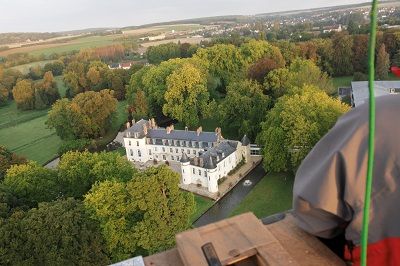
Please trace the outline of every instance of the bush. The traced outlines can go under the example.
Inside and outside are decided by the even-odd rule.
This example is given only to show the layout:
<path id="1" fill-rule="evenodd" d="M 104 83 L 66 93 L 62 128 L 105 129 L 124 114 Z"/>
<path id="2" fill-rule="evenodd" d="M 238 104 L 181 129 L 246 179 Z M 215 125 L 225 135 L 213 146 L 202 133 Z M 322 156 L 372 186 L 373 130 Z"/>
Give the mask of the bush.
<path id="1" fill-rule="evenodd" d="M 169 166 L 170 165 L 169 161 L 165 161 L 165 164 Z"/>
<path id="2" fill-rule="evenodd" d="M 353 76 L 353 81 L 367 81 L 368 79 L 368 75 L 365 74 L 360 72 L 355 72 Z"/>
<path id="3" fill-rule="evenodd" d="M 223 183 L 227 178 L 226 176 L 221 178 L 217 181 L 218 185 L 219 185 Z"/>
<path id="4" fill-rule="evenodd" d="M 61 155 L 69 151 L 83 151 L 91 145 L 91 140 L 87 139 L 75 139 L 77 140 L 72 140 L 66 141 L 61 145 L 58 151 L 59 155 Z"/>
<path id="5" fill-rule="evenodd" d="M 157 165 L 158 161 L 155 159 L 153 159 L 153 164 L 156 165 Z"/>

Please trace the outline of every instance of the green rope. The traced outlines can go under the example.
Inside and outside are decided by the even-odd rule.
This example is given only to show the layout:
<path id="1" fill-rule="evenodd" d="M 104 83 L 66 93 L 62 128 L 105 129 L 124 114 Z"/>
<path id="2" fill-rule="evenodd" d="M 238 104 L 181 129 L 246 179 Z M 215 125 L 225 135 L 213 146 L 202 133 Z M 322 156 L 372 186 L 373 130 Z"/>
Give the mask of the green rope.
<path id="1" fill-rule="evenodd" d="M 371 15 L 370 32 L 368 58 L 369 78 L 368 76 L 369 86 L 369 136 L 368 143 L 369 147 L 368 152 L 368 164 L 367 173 L 365 194 L 363 214 L 363 219 L 361 237 L 361 265 L 366 266 L 367 264 L 368 231 L 369 219 L 369 214 L 371 197 L 372 185 L 373 174 L 374 158 L 374 149 L 375 127 L 375 100 L 374 89 L 375 67 L 375 56 L 376 36 L 377 14 L 377 0 L 372 1 Z"/>

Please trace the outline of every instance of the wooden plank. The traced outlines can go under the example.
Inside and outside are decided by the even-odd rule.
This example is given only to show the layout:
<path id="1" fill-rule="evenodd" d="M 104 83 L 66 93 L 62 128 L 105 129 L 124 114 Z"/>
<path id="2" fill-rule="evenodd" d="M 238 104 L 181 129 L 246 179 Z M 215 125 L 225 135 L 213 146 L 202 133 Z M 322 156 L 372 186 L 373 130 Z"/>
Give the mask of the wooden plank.
<path id="1" fill-rule="evenodd" d="M 158 253 L 144 258 L 145 265 L 148 266 L 184 266 L 184 265 L 180 257 L 177 249 L 173 248 L 164 252 Z"/>
<path id="2" fill-rule="evenodd" d="M 223 266 L 231 263 L 239 256 L 253 252 L 253 254 L 258 254 L 265 259 L 269 265 L 297 265 L 295 261 L 279 242 L 259 220 L 251 213 L 247 213 L 215 223 L 181 233 L 176 236 L 176 240 L 178 251 L 185 266 L 186 265 L 207 266 L 207 262 L 200 247 L 209 242 L 212 243 Z"/>
<path id="3" fill-rule="evenodd" d="M 274 236 L 291 256 L 301 265 L 307 265 L 312 266 L 316 265 L 333 266 L 341 266 L 346 264 L 321 242 L 318 239 L 297 227 L 293 216 L 289 212 L 283 220 L 265 226 Z"/>

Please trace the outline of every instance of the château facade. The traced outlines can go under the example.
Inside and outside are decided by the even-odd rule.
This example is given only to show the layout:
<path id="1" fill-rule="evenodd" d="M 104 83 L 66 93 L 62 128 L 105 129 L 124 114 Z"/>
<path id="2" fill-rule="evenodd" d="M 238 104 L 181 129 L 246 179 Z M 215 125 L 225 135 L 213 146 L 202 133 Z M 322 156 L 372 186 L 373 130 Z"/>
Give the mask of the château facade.
<path id="1" fill-rule="evenodd" d="M 154 119 L 148 120 L 141 119 L 137 122 L 132 121 L 125 132 L 124 143 L 128 160 L 136 162 L 144 163 L 151 160 L 175 162 L 180 164 L 182 177 L 181 182 L 185 185 L 195 184 L 207 188 L 209 192 L 214 193 L 218 192 L 218 180 L 224 177 L 243 160 L 248 161 L 250 157 L 250 141 L 245 135 L 241 141 L 225 140 L 222 136 L 220 128 L 216 128 L 215 132 L 203 132 L 200 126 L 196 131 L 182 130 L 175 130 L 173 125 L 166 128 L 161 128 L 156 125 Z"/>

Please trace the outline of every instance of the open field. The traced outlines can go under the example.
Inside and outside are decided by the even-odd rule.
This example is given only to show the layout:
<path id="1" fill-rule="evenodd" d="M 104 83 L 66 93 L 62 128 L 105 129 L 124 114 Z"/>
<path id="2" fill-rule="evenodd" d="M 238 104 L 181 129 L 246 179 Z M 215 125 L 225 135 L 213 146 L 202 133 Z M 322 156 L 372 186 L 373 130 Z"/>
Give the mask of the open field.
<path id="1" fill-rule="evenodd" d="M 168 39 L 157 41 L 146 42 L 139 44 L 143 47 L 147 48 L 151 46 L 156 46 L 162 44 L 173 42 L 174 43 L 179 43 L 177 42 L 184 43 L 197 44 L 201 42 L 201 41 L 210 40 L 210 38 L 203 38 L 198 37 L 194 38 L 195 37 L 191 37 L 187 38 L 182 38 L 172 39 Z"/>
<path id="2" fill-rule="evenodd" d="M 150 27 L 142 28 L 127 30 L 123 30 L 123 34 L 125 35 L 136 36 L 143 35 L 151 33 L 151 34 L 155 34 L 163 32 L 175 30 L 173 31 L 179 31 L 194 30 L 202 28 L 203 27 L 199 24 L 172 24 L 170 25 L 152 26 Z"/>
<path id="3" fill-rule="evenodd" d="M 292 192 L 294 177 L 288 173 L 269 173 L 262 179 L 236 208 L 231 214 L 232 216 L 251 211 L 259 218 L 265 217 L 273 214 L 287 210 L 292 208 Z"/>
<path id="4" fill-rule="evenodd" d="M 2 107 L 0 107 L 0 129 L 17 126 L 18 125 L 22 123 L 27 122 L 36 118 L 41 117 L 47 115 L 48 109 L 42 110 L 36 110 L 24 111 L 18 110 L 14 100 L 7 105 Z M 1 138 L 0 142 L 2 142 Z"/>
<path id="5" fill-rule="evenodd" d="M 55 61 L 56 60 L 42 60 L 44 61 L 39 61 L 25 64 L 12 67 L 10 68 L 13 69 L 18 70 L 23 74 L 25 75 L 29 73 L 29 70 L 31 67 L 38 66 L 42 67 L 48 63 Z"/>
<path id="6" fill-rule="evenodd" d="M 46 127 L 45 122 L 47 118 L 46 112 L 45 114 L 37 118 L 22 122 L 14 126 L 0 129 L 0 144 L 4 145 L 12 151 L 18 154 L 26 157 L 31 160 L 34 160 L 41 164 L 57 156 L 58 147 L 61 145 L 61 139 L 56 135 L 55 130 L 51 130 Z M 31 111 L 25 111 L 29 113 Z"/>

